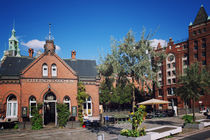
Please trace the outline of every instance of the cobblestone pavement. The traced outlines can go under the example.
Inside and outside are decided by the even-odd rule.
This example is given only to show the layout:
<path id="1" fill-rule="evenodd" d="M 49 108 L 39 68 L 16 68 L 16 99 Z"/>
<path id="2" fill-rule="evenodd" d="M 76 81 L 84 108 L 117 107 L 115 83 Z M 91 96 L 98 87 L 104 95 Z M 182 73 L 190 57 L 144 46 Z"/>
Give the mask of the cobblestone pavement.
<path id="1" fill-rule="evenodd" d="M 113 124 L 109 124 L 111 125 L 95 128 L 74 128 L 76 129 L 68 128 L 61 129 L 57 128 L 47 128 L 40 130 L 34 131 L 36 130 L 0 130 L 0 140 L 50 140 L 97 140 L 97 135 L 104 134 L 105 138 L 105 140 L 112 140 L 116 139 L 118 134 L 119 134 L 121 129 L 131 129 L 131 125 L 127 122 L 123 122 L 125 123 Z M 181 117 L 169 117 L 165 118 L 158 118 L 145 120 L 145 121 L 142 125 L 142 127 L 151 128 L 160 126 L 165 125 L 169 125 L 182 126 L 183 122 L 184 121 L 179 118 Z M 188 133 L 192 130 L 185 130 L 187 134 Z M 197 119 L 202 118 L 202 116 L 198 116 Z"/>

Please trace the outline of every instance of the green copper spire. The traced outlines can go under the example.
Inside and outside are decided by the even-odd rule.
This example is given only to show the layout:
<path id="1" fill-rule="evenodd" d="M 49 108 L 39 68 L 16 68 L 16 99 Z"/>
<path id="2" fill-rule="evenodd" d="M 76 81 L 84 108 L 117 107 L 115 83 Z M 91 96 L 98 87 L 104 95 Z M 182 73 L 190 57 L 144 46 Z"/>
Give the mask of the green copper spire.
<path id="1" fill-rule="evenodd" d="M 18 42 L 18 39 L 16 37 L 16 33 L 14 25 L 14 22 L 13 25 L 12 33 L 11 37 L 9 39 L 9 47 L 8 52 L 9 50 L 9 56 L 15 56 L 20 57 L 19 40 Z"/>

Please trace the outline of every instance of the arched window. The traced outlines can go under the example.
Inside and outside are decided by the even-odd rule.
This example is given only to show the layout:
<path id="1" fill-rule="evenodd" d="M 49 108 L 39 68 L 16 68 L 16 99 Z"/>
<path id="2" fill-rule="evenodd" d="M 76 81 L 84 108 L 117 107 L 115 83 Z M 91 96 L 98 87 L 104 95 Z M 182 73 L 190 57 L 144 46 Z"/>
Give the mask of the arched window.
<path id="1" fill-rule="evenodd" d="M 65 104 L 66 104 L 70 112 L 71 112 L 71 104 L 69 96 L 65 96 L 63 101 L 64 103 Z"/>
<path id="2" fill-rule="evenodd" d="M 17 99 L 15 95 L 9 95 L 7 98 L 7 106 L 6 117 L 9 118 L 16 118 L 17 117 L 18 109 Z"/>
<path id="3" fill-rule="evenodd" d="M 86 100 L 84 104 L 83 105 L 83 114 L 88 116 L 92 116 L 92 100 L 90 96 L 86 99 Z"/>
<path id="4" fill-rule="evenodd" d="M 34 112 L 37 106 L 36 99 L 34 96 L 31 96 L 29 99 L 29 106 L 30 108 L 29 117 L 33 117 L 33 114 L 36 112 Z"/>
<path id="5" fill-rule="evenodd" d="M 57 75 L 57 69 L 56 64 L 52 64 L 51 68 L 52 72 L 52 77 L 56 77 Z"/>
<path id="6" fill-rule="evenodd" d="M 43 76 L 48 76 L 48 68 L 47 64 L 43 64 L 42 68 Z"/>

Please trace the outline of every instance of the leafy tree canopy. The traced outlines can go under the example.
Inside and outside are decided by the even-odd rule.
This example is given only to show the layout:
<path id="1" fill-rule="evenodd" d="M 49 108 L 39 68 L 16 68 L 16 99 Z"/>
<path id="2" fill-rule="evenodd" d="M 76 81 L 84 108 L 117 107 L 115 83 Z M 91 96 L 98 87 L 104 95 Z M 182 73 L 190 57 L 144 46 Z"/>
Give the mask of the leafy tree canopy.
<path id="1" fill-rule="evenodd" d="M 193 104 L 193 119 L 195 122 L 195 114 L 194 110 L 195 106 L 195 101 L 197 101 L 203 93 L 209 94 L 210 80 L 210 73 L 204 68 L 200 67 L 200 64 L 197 62 L 191 65 L 186 69 L 184 74 L 183 75 L 179 77 L 178 82 L 179 87 L 176 90 L 176 94 L 181 97 L 181 99 L 185 101 L 186 102 L 192 100 Z"/>
<path id="2" fill-rule="evenodd" d="M 139 41 L 136 41 L 134 35 L 132 31 L 129 31 L 122 41 L 118 41 L 114 40 L 112 42 L 111 49 L 111 53 L 107 55 L 104 59 L 101 60 L 101 64 L 99 67 L 99 71 L 102 75 L 106 77 L 110 77 L 111 76 L 115 78 L 117 82 L 118 85 L 119 81 L 124 80 L 130 83 L 134 83 L 134 81 L 135 81 L 142 84 L 148 84 L 148 81 L 152 81 L 158 84 L 156 76 L 159 66 L 158 68 L 158 63 L 162 61 L 165 56 L 163 52 L 156 52 L 150 44 L 151 42 L 151 38 L 152 34 L 145 35 L 145 30 L 143 30 L 141 37 Z M 134 87 L 132 91 L 133 107 L 135 106 L 135 96 Z M 115 96 L 117 98 L 113 100 L 118 100 L 119 97 Z M 127 82 L 122 82 L 125 83 Z"/>

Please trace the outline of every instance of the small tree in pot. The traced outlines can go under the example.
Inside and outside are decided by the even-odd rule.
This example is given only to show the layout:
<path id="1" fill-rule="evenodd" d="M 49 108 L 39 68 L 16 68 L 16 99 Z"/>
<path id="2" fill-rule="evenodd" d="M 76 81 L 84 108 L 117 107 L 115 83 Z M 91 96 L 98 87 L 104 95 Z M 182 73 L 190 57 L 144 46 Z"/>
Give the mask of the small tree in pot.
<path id="1" fill-rule="evenodd" d="M 124 136 L 131 137 L 137 137 L 146 135 L 146 133 L 145 128 L 139 128 L 142 123 L 145 119 L 146 115 L 145 108 L 147 108 L 143 105 L 140 105 L 137 109 L 136 107 L 137 111 L 131 113 L 130 116 L 129 122 L 131 123 L 134 129 L 125 129 L 121 130 L 120 134 Z"/>

